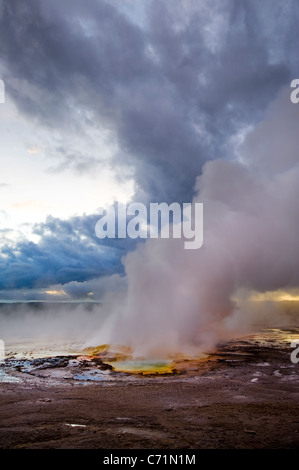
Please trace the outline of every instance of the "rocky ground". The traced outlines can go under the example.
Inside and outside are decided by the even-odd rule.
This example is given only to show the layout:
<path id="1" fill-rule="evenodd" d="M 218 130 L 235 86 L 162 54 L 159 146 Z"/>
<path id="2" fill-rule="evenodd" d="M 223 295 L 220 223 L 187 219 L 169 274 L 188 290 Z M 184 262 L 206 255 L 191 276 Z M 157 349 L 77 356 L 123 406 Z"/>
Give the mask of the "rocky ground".
<path id="1" fill-rule="evenodd" d="M 2 371 L 0 406 L 0 447 L 35 449 L 47 448 L 148 449 L 253 448 L 299 448 L 299 365 L 290 362 L 290 350 L 267 344 L 255 344 L 244 341 L 224 346 L 208 358 L 200 360 L 189 360 L 179 359 L 172 365 L 173 373 L 162 375 L 139 375 L 116 372 L 99 357 L 60 357 L 26 361 L 10 359 Z"/>

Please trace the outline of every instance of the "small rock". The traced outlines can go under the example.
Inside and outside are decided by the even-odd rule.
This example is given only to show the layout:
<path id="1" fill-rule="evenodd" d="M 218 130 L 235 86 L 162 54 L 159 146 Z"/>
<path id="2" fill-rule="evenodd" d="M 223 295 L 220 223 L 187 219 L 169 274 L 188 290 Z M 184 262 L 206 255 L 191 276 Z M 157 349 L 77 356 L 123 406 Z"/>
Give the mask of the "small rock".
<path id="1" fill-rule="evenodd" d="M 258 371 L 257 371 L 252 374 L 252 375 L 256 377 L 261 377 L 262 375 L 262 373 Z"/>

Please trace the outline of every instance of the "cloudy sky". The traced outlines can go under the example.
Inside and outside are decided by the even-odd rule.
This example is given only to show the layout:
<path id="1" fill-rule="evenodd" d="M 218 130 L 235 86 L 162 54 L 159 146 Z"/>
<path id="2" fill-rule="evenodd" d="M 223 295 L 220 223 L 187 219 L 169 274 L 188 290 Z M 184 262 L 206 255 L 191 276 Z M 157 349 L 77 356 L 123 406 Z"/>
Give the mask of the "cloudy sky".
<path id="1" fill-rule="evenodd" d="M 128 240 L 103 241 L 96 238 L 94 230 L 100 207 L 108 208 L 114 201 L 163 202 L 190 202 L 197 189 L 196 182 L 207 162 L 221 160 L 252 167 L 258 173 L 281 174 L 298 161 L 298 108 L 289 101 L 291 80 L 299 77 L 299 5 L 297 0 L 99 0 L 0 0 L 0 78 L 6 83 L 5 104 L 0 104 L 0 245 L 0 300 L 52 300 L 100 299 L 110 285 L 123 287 L 123 255 L 137 247 Z"/>

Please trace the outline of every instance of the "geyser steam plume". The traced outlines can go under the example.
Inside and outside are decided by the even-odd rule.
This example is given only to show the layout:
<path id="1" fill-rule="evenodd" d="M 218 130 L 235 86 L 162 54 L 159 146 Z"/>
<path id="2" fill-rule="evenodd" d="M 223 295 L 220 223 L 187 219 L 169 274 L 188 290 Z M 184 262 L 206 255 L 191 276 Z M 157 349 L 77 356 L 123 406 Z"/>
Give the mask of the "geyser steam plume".
<path id="1" fill-rule="evenodd" d="M 267 113 L 265 120 L 247 135 L 238 151 L 238 157 L 231 161 L 218 159 L 205 164 L 202 174 L 197 179 L 194 202 L 204 202 L 204 246 L 198 250 L 184 250 L 182 240 L 151 240 L 139 245 L 136 251 L 127 255 L 124 262 L 128 283 L 127 293 L 110 304 L 111 312 L 109 319 L 96 337 L 92 339 L 93 343 L 114 343 L 130 345 L 137 354 L 151 355 L 203 349 L 211 347 L 228 335 L 228 322 L 241 307 L 232 298 L 239 289 L 255 290 L 259 292 L 299 286 L 299 202 L 299 166 L 297 138 L 299 134 L 299 106 L 294 106 L 289 100 L 289 90 L 283 90 Z"/>

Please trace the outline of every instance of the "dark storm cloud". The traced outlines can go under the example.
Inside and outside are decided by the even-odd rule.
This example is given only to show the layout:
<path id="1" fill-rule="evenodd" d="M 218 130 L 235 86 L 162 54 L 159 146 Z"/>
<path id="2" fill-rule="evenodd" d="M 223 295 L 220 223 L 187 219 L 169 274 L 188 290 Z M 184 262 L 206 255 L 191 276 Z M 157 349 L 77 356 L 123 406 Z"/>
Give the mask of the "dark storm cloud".
<path id="1" fill-rule="evenodd" d="M 34 225 L 33 233 L 41 238 L 37 243 L 24 239 L 13 244 L 8 238 L 6 245 L 2 247 L 0 255 L 0 290 L 9 289 L 43 288 L 55 284 L 70 284 L 66 288 L 75 298 L 83 293 L 87 294 L 91 288 L 85 282 L 97 278 L 124 272 L 121 260 L 124 255 L 135 248 L 137 240 L 125 239 L 109 239 L 99 240 L 95 234 L 95 225 L 99 219 L 99 215 L 83 215 L 64 220 L 48 216 L 46 222 Z M 102 292 L 100 285 L 96 292 Z"/>
<path id="2" fill-rule="evenodd" d="M 97 220 L 96 216 L 75 217 L 67 221 L 48 217 L 46 222 L 35 226 L 34 233 L 40 235 L 41 240 L 38 244 L 25 240 L 2 248 L 0 258 L 1 267 L 0 276 L 0 289 L 9 289 L 39 287 L 45 287 L 57 283 L 64 284 L 73 281 L 83 282 L 101 276 L 111 274 L 115 272 L 122 272 L 121 258 L 125 251 L 120 242 L 117 246 L 110 246 L 104 243 L 100 244 L 94 233 L 94 226 Z"/>
<path id="3" fill-rule="evenodd" d="M 293 39 L 299 40 L 295 18 L 298 2 L 290 1 L 281 6 L 280 2 L 264 1 L 262 6 L 254 1 L 194 2 L 153 1 L 147 4 L 146 23 L 143 29 L 118 10 L 119 2 L 65 0 L 64 2 L 40 0 L 25 2 L 10 0 L 4 2 L 4 11 L 1 21 L 2 57 L 5 63 L 7 78 L 26 80 L 31 88 L 10 85 L 9 90 L 22 110 L 49 126 L 83 128 L 85 124 L 97 126 L 99 122 L 115 132 L 121 149 L 114 161 L 116 167 L 133 166 L 139 194 L 148 199 L 184 200 L 191 199 L 193 183 L 205 160 L 226 155 L 224 147 L 227 137 L 235 132 L 244 124 L 250 124 L 260 117 L 265 107 L 283 84 L 287 83 L 298 61 Z M 93 111 L 93 120 L 81 114 L 79 120 L 74 112 L 76 108 Z M 215 45 L 211 47 L 206 35 L 209 29 L 213 32 Z M 219 17 L 227 22 L 222 29 L 212 20 Z M 276 22 L 276 15 L 280 15 L 281 23 Z M 276 44 L 273 52 L 273 37 Z"/>

